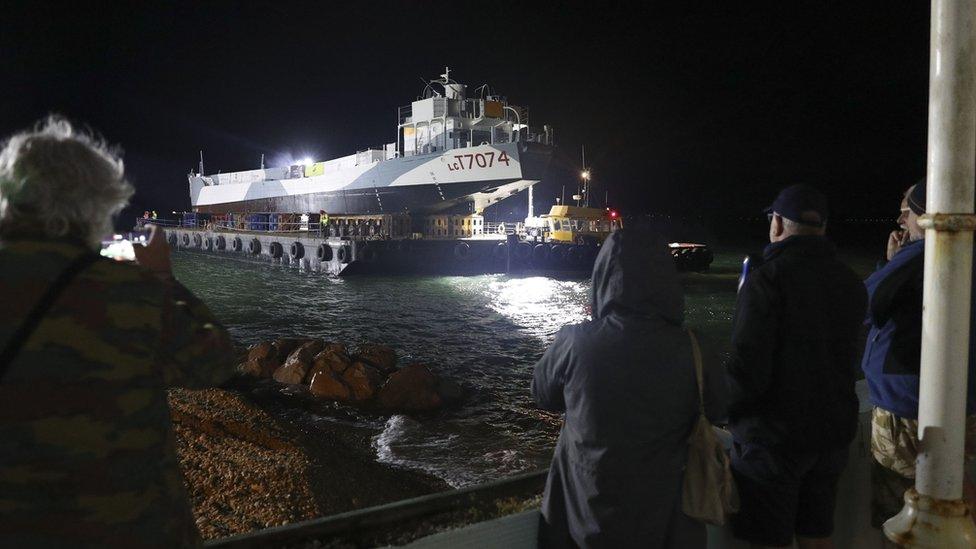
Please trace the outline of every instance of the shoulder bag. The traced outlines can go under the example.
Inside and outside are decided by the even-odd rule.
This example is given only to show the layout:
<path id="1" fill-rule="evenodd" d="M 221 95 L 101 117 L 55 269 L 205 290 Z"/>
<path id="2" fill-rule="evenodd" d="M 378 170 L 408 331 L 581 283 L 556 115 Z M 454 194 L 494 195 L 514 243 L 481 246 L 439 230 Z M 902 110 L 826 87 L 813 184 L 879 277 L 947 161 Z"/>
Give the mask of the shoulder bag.
<path id="1" fill-rule="evenodd" d="M 705 414 L 702 355 L 696 336 L 692 331 L 688 330 L 693 353 L 699 399 L 699 414 L 688 441 L 688 458 L 683 481 L 682 496 L 682 511 L 690 517 L 711 524 L 724 525 L 728 515 L 737 511 L 739 506 L 739 498 L 731 471 L 729 458 Z"/>

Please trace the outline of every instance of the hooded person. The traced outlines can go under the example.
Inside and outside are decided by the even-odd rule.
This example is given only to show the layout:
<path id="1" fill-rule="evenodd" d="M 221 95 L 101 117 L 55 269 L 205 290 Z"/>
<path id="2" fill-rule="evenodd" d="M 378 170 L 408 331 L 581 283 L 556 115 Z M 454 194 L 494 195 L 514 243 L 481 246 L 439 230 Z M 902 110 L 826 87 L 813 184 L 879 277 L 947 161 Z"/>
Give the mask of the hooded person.
<path id="1" fill-rule="evenodd" d="M 539 535 L 540 547 L 705 547 L 705 526 L 682 514 L 680 496 L 687 455 L 687 441 L 698 414 L 698 395 L 690 337 L 682 326 L 684 303 L 681 286 L 667 246 L 657 235 L 630 229 L 615 231 L 602 246 L 594 266 L 591 285 L 592 321 L 562 328 L 534 370 L 532 394 L 542 409 L 566 413 L 546 484 Z M 725 385 L 717 362 L 705 362 L 705 409 L 712 421 L 724 415 Z"/>

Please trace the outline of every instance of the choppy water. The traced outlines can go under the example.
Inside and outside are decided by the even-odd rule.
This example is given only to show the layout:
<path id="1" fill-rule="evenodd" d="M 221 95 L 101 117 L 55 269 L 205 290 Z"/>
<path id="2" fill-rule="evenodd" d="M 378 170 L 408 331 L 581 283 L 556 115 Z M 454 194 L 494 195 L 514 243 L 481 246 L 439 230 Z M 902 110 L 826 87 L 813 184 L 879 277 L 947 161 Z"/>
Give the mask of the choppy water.
<path id="1" fill-rule="evenodd" d="M 422 419 L 399 416 L 385 418 L 364 416 L 341 406 L 303 407 L 289 412 L 289 419 L 314 426 L 318 422 L 350 422 L 375 429 L 374 446 L 381 461 L 430 472 L 458 487 L 547 466 L 559 428 L 558 417 L 535 409 L 529 391 L 532 368 L 559 327 L 587 319 L 589 281 L 495 275 L 467 277 L 368 277 L 335 279 L 268 264 L 250 262 L 230 257 L 183 252 L 174 254 L 174 271 L 180 280 L 205 301 L 239 341 L 247 344 L 283 336 L 318 337 L 350 343 L 368 341 L 387 344 L 398 350 L 401 363 L 420 362 L 461 383 L 471 393 L 462 406 Z M 689 275 L 685 284 L 688 323 L 722 342 L 728 339 L 739 256 L 719 253 L 710 275 Z"/>

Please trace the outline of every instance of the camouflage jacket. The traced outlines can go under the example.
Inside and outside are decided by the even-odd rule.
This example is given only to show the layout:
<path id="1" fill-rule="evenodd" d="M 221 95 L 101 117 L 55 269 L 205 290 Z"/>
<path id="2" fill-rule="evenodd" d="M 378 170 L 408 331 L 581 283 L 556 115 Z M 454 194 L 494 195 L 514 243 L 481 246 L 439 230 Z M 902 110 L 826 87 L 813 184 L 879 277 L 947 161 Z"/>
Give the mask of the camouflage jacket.
<path id="1" fill-rule="evenodd" d="M 177 460 L 165 389 L 170 386 L 205 387 L 221 383 L 232 374 L 232 347 L 227 333 L 199 300 L 175 281 L 163 281 L 135 264 L 100 259 L 78 275 L 63 291 L 0 381 L 0 547 L 180 547 L 200 544 Z M 85 249 L 78 244 L 62 241 L 18 240 L 0 243 L 0 347 L 5 344 L 61 271 Z"/>

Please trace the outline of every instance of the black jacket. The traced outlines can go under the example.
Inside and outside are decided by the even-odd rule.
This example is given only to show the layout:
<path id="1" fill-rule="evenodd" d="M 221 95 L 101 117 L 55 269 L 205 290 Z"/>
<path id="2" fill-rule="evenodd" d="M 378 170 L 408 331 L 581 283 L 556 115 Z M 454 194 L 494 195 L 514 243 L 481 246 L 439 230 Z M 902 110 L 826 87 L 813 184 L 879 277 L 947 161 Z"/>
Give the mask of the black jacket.
<path id="1" fill-rule="evenodd" d="M 765 264 L 748 275 L 737 299 L 733 328 L 733 352 L 727 367 L 730 391 L 729 416 L 731 430 L 736 441 L 783 447 L 796 450 L 817 450 L 844 446 L 852 440 L 856 431 L 858 402 L 855 392 L 859 334 L 866 310 L 866 291 L 859 278 L 835 257 L 835 247 L 824 238 L 817 236 L 794 236 L 767 247 L 764 253 Z"/>
<path id="2" fill-rule="evenodd" d="M 640 544 L 645 547 L 704 547 L 705 529 L 680 513 L 680 493 L 683 471 L 687 458 L 687 439 L 698 414 L 698 396 L 689 337 L 682 325 L 684 313 L 682 288 L 664 240 L 629 229 L 615 232 L 602 247 L 593 270 L 591 290 L 593 321 L 562 328 L 534 370 L 532 389 L 536 401 L 543 409 L 565 412 L 565 421 L 556 447 L 541 508 L 546 521 L 541 532 L 549 546 L 624 547 Z M 705 362 L 705 407 L 709 418 L 724 417 L 725 386 L 719 362 Z"/>

